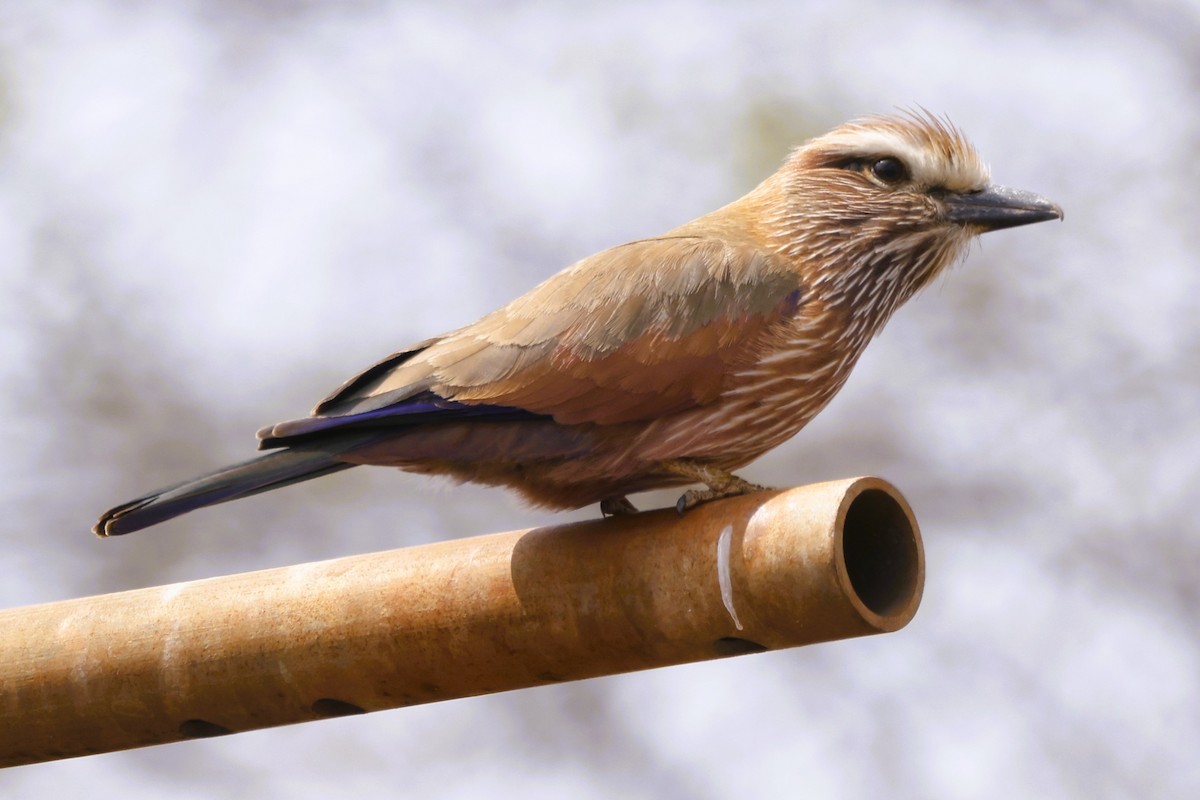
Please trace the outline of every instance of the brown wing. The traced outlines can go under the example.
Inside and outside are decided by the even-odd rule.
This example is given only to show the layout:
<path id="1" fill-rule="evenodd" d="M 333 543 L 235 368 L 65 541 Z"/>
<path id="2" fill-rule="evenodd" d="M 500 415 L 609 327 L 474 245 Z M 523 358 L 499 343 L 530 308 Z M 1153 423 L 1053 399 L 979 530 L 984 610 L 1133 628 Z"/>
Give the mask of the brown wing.
<path id="1" fill-rule="evenodd" d="M 353 379 L 315 409 L 317 414 L 340 416 L 388 406 L 426 390 L 461 403 L 513 407 L 553 416 L 558 422 L 610 424 L 657 417 L 714 401 L 731 372 L 754 359 L 774 328 L 793 315 L 801 301 L 798 278 L 781 259 L 745 245 L 695 237 L 665 237 L 622 245 L 578 262 L 501 309 L 464 328 L 395 355 Z"/>

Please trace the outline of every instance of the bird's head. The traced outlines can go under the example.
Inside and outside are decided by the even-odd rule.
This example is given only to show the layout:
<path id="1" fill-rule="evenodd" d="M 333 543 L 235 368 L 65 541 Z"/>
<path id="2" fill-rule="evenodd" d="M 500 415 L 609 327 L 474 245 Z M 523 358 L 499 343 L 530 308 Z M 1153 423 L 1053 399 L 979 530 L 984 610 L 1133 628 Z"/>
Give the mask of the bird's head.
<path id="1" fill-rule="evenodd" d="M 973 237 L 984 232 L 1063 217 L 1060 207 L 1036 194 L 993 185 L 987 168 L 972 145 L 948 122 L 923 112 L 903 116 L 870 118 L 846 124 L 797 148 L 782 168 L 767 182 L 775 207 L 771 227 L 778 246 L 814 269 L 810 281 L 860 306 L 869 298 L 883 318 L 945 268 L 957 261 Z"/>

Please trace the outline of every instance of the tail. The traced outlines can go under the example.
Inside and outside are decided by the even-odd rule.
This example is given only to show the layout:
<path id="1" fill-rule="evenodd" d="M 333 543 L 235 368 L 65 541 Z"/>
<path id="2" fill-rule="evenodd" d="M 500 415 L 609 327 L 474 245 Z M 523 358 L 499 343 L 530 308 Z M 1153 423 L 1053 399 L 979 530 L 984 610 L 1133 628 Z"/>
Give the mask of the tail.
<path id="1" fill-rule="evenodd" d="M 211 474 L 169 487 L 120 505 L 105 512 L 93 528 L 93 532 L 102 537 L 126 534 L 151 526 L 196 509 L 237 499 L 341 471 L 357 465 L 337 460 L 337 454 L 344 448 L 320 449 L 300 447 L 273 452 L 243 463 L 227 467 Z"/>
<path id="2" fill-rule="evenodd" d="M 252 495 L 351 468 L 356 465 L 340 460 L 339 456 L 362 446 L 398 436 L 404 430 L 434 423 L 468 420 L 507 421 L 550 419 L 518 408 L 463 404 L 426 391 L 382 403 L 372 399 L 373 406 L 358 412 L 315 416 L 268 427 L 259 432 L 260 448 L 283 448 L 244 463 L 227 467 L 212 474 L 155 492 L 104 512 L 92 530 L 100 537 L 121 535 L 151 526 L 196 509 Z"/>

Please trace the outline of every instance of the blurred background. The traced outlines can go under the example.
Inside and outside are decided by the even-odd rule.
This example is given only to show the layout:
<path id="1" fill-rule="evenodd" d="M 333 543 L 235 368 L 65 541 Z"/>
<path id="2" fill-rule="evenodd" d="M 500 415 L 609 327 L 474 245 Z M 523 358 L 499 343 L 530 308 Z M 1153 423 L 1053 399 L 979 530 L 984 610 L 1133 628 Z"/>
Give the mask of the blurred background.
<path id="1" fill-rule="evenodd" d="M 385 469 L 361 469 L 197 514 L 121 540 L 99 541 L 87 531 L 100 510 L 142 492 L 251 455 L 258 426 L 302 414 L 346 377 L 400 347 L 475 319 L 575 260 L 610 245 L 658 233 L 734 199 L 775 169 L 790 147 L 852 117 L 916 105 L 947 115 L 977 143 L 998 182 L 1043 193 L 1065 207 L 1066 221 L 986 235 L 964 264 L 900 312 L 829 409 L 797 437 L 742 473 L 778 486 L 870 473 L 893 480 L 913 503 L 925 534 L 929 581 L 915 622 L 893 635 L 3 771 L 3 798 L 102 793 L 127 798 L 392 796 L 570 798 L 885 797 L 1200 797 L 1200 550 L 1195 501 L 1200 469 L 1200 242 L 1195 186 L 1200 177 L 1200 6 L 1193 2 L 784 2 L 635 4 L 300 2 L 6 2 L 0 5 L 0 502 L 0 607 L 16 606 L 595 516 L 531 511 L 500 490 L 448 486 Z M 674 492 L 639 501 L 639 506 L 672 503 Z"/>

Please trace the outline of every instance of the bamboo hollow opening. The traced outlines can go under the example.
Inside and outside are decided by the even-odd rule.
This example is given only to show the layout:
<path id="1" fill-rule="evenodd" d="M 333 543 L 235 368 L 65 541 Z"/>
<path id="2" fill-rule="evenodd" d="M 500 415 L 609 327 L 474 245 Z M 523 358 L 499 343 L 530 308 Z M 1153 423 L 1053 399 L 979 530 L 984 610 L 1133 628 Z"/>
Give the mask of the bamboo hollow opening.
<path id="1" fill-rule="evenodd" d="M 849 500 L 842 525 L 842 557 L 850 586 L 865 607 L 883 619 L 902 609 L 912 600 L 922 576 L 922 554 L 910 513 L 894 496 L 880 489 L 868 489 Z"/>
<path id="2" fill-rule="evenodd" d="M 911 620 L 920 602 L 924 578 L 923 552 L 917 523 L 900 492 L 879 478 L 856 478 L 716 501 L 678 515 L 672 510 L 455 540 L 334 560 L 0 611 L 0 766 L 30 763 L 334 717 L 898 630 Z M 136 546 L 136 537 L 98 542 L 96 546 Z"/>

